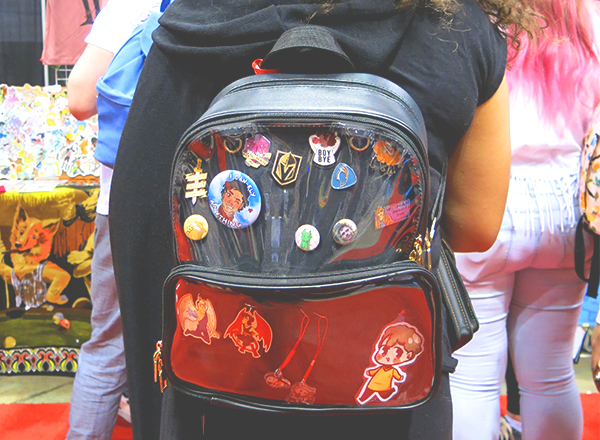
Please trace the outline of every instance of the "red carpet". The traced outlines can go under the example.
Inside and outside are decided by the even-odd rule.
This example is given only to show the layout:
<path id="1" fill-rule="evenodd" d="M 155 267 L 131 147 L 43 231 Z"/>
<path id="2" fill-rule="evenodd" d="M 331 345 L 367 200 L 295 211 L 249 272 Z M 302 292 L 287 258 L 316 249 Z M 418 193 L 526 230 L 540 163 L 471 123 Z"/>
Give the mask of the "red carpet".
<path id="1" fill-rule="evenodd" d="M 57 403 L 53 404 L 0 404 L 0 439 L 5 440 L 27 440 L 31 439 L 42 440 L 64 440 L 68 430 L 69 403 Z M 112 440 L 132 440 L 131 426 L 119 416 L 113 433 Z"/>
<path id="2" fill-rule="evenodd" d="M 8 404 L 0 405 L 0 437 L 4 440 L 26 440 L 30 439 L 43 440 L 64 440 L 68 429 L 68 423 L 69 403 L 59 403 L 57 404 Z M 600 440 L 600 394 L 581 394 L 584 413 L 584 434 L 582 440 Z M 113 433 L 112 440 L 132 440 L 131 426 L 119 416 Z M 502 413 L 506 410 L 506 396 L 501 396 Z"/>
<path id="3" fill-rule="evenodd" d="M 582 440 L 600 440 L 600 393 L 594 393 L 592 394 L 580 394 L 581 398 L 584 415 L 584 430 Z M 500 398 L 501 404 L 501 412 L 503 416 L 506 411 L 506 396 L 502 394 Z"/>

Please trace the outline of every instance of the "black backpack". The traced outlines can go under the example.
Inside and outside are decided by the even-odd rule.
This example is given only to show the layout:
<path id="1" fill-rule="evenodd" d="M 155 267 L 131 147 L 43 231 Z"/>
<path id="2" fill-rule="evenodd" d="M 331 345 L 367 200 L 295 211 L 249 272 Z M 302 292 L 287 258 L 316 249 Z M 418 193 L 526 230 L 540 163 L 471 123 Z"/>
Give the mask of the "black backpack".
<path id="1" fill-rule="evenodd" d="M 167 382 L 179 390 L 216 404 L 266 411 L 303 414 L 314 413 L 375 412 L 414 408 L 429 400 L 436 391 L 441 373 L 441 294 L 431 269 L 430 242 L 441 207 L 442 186 L 435 202 L 431 200 L 425 124 L 414 100 L 398 85 L 371 74 L 334 72 L 353 70 L 352 65 L 326 28 L 302 25 L 283 34 L 258 70 L 281 64 L 296 72 L 307 66 L 334 73 L 270 73 L 244 78 L 228 86 L 216 97 L 207 111 L 181 138 L 172 167 L 171 205 L 177 263 L 164 285 L 163 340 L 156 345 L 155 374 L 163 389 Z"/>

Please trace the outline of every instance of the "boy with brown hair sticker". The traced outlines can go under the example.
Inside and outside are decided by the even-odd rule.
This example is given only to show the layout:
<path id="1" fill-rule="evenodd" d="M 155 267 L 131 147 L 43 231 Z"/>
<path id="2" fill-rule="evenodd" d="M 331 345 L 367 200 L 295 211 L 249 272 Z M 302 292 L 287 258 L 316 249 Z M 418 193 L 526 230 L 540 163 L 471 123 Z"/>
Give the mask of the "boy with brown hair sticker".
<path id="1" fill-rule="evenodd" d="M 364 370 L 365 383 L 356 397 L 356 402 L 363 406 L 375 397 L 382 402 L 388 402 L 398 391 L 397 384 L 402 383 L 406 380 L 406 374 L 399 368 L 413 363 L 423 350 L 424 338 L 417 328 L 405 322 L 396 322 L 385 327 L 382 331 L 372 356 L 375 366 Z"/>

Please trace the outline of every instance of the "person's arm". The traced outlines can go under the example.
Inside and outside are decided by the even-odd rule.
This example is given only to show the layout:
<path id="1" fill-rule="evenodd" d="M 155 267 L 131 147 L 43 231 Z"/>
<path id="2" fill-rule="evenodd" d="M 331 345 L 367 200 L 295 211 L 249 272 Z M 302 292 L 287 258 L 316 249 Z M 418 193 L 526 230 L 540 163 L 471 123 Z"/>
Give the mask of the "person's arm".
<path id="1" fill-rule="evenodd" d="M 511 151 L 510 144 L 508 87 L 504 78 L 498 90 L 488 101 L 477 107 L 472 124 L 449 159 L 446 193 L 444 201 L 442 224 L 446 239 L 455 252 L 484 252 L 492 246 L 500 229 L 504 212 L 510 176 Z"/>
<path id="2" fill-rule="evenodd" d="M 96 97 L 97 95 L 95 87 L 98 80 L 104 73 L 112 60 L 114 54 L 106 50 L 88 43 L 83 53 L 73 68 L 69 76 L 67 87 L 68 107 L 71 113 L 76 119 L 81 120 L 89 118 L 97 113 L 96 104 Z"/>

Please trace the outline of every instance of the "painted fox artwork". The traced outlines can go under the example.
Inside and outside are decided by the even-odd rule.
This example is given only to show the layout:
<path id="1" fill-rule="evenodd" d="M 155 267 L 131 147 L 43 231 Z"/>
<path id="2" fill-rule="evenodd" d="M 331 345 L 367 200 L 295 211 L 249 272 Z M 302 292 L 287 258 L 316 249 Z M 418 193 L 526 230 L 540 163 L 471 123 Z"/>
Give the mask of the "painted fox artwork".
<path id="1" fill-rule="evenodd" d="M 16 300 L 16 306 L 28 309 L 38 307 L 45 302 L 60 305 L 67 303 L 68 299 L 62 293 L 72 277 L 69 273 L 48 259 L 52 250 L 53 240 L 60 224 L 60 219 L 54 219 L 42 220 L 29 216 L 22 207 L 18 205 L 10 237 L 10 250 L 6 250 L 4 244 L 0 240 L 0 252 L 4 254 L 9 253 L 14 267 L 11 267 L 4 263 L 4 258 L 0 259 L 0 273 L 4 280 L 14 288 Z"/>

